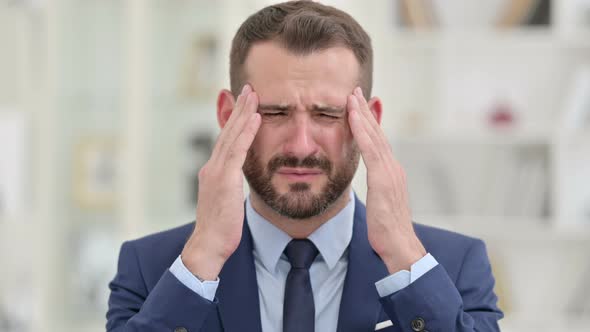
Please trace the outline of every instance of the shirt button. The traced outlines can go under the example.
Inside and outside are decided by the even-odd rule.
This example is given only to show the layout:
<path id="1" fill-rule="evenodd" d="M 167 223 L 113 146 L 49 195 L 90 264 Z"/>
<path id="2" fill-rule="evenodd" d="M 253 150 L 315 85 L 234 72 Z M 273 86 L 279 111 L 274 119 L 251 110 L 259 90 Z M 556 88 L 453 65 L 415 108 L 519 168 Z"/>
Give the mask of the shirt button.
<path id="1" fill-rule="evenodd" d="M 425 322 L 423 318 L 419 317 L 412 320 L 411 325 L 413 331 L 418 332 L 424 332 L 425 326 Z"/>
<path id="2" fill-rule="evenodd" d="M 188 332 L 188 330 L 186 328 L 182 327 L 176 327 L 174 330 L 174 332 Z"/>

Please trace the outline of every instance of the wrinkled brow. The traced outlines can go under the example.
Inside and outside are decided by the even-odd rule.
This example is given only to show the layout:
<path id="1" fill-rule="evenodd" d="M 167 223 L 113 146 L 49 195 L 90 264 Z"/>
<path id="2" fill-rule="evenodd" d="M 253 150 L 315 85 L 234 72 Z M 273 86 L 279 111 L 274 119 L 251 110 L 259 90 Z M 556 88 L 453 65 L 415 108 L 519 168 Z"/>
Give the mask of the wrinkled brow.
<path id="1" fill-rule="evenodd" d="M 258 109 L 261 110 L 267 110 L 284 111 L 288 111 L 293 110 L 296 108 L 295 107 L 291 105 L 281 104 L 259 104 Z"/>
<path id="2" fill-rule="evenodd" d="M 311 110 L 314 112 L 322 113 L 326 113 L 336 115 L 344 113 L 344 112 L 346 108 L 345 106 L 338 107 L 338 106 L 317 105 L 313 105 Z"/>

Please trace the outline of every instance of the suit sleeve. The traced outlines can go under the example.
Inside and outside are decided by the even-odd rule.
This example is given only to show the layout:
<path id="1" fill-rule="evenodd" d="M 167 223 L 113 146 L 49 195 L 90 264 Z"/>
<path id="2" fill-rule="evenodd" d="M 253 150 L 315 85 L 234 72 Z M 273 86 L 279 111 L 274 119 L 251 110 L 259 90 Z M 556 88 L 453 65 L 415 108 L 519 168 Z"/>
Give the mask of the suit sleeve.
<path id="1" fill-rule="evenodd" d="M 147 288 L 143 279 L 136 252 L 133 242 L 125 242 L 120 251 L 117 274 L 109 286 L 111 291 L 109 299 L 106 326 L 107 332 L 140 332 L 173 331 L 180 326 L 189 331 L 202 331 L 207 319 L 217 319 L 217 304 L 208 300 L 196 294 L 179 281 L 168 269 L 165 272 L 152 290 L 148 292 Z"/>
<path id="2" fill-rule="evenodd" d="M 452 281 L 443 266 L 439 264 L 405 288 L 389 296 L 382 297 L 381 301 L 385 312 L 399 331 L 458 332 L 492 332 L 499 331 L 498 320 L 502 318 L 503 314 L 497 306 L 497 298 L 493 290 L 495 284 L 484 243 L 477 239 L 466 252 L 456 283 Z"/>

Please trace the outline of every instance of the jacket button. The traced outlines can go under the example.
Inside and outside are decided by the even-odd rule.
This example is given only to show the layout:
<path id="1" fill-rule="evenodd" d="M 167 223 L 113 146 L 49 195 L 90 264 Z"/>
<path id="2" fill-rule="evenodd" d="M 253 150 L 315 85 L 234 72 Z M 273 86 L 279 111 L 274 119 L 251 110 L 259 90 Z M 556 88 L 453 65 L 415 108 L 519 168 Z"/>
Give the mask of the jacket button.
<path id="1" fill-rule="evenodd" d="M 425 322 L 423 318 L 419 317 L 412 320 L 411 325 L 413 331 L 418 332 L 424 332 L 425 326 Z"/>
<path id="2" fill-rule="evenodd" d="M 186 328 L 182 327 L 176 327 L 174 330 L 174 332 L 188 332 L 188 330 Z"/>

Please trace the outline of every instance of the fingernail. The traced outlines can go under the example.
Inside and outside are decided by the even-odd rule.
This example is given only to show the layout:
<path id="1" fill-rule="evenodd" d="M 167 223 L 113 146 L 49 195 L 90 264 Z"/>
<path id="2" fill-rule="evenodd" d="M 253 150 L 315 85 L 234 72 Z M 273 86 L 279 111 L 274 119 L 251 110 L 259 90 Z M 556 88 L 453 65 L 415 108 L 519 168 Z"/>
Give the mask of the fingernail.
<path id="1" fill-rule="evenodd" d="M 250 86 L 248 85 L 250 84 L 245 84 L 243 87 L 241 94 L 246 94 L 250 92 L 251 90 Z"/>

